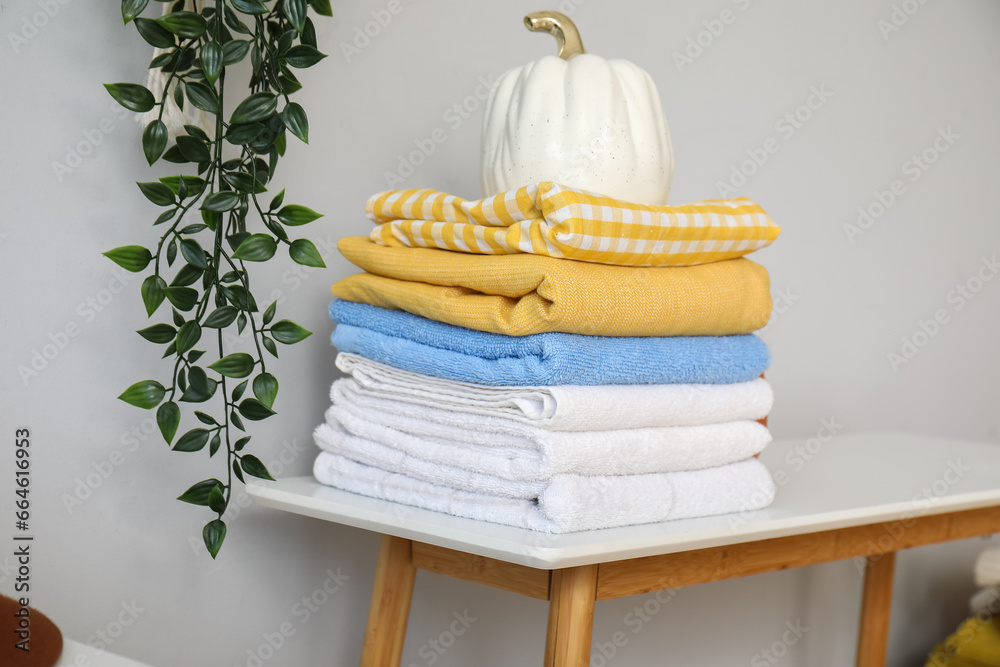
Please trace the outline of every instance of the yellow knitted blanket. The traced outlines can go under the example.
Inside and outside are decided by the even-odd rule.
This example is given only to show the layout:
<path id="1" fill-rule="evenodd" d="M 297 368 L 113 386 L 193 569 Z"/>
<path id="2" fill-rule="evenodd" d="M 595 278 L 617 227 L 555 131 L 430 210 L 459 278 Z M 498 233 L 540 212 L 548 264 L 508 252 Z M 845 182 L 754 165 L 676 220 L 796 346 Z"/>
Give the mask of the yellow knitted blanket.
<path id="1" fill-rule="evenodd" d="M 540 182 L 478 201 L 469 201 L 434 190 L 399 190 L 376 193 L 366 203 L 367 216 L 379 225 L 370 234 L 372 240 L 385 246 L 437 248 L 477 254 L 510 254 L 525 253 L 625 266 L 686 266 L 736 258 L 771 244 L 781 231 L 759 205 L 748 199 L 708 200 L 681 206 L 652 206 L 626 202 L 549 182 Z"/>
<path id="2" fill-rule="evenodd" d="M 563 260 L 536 255 L 478 256 L 435 249 L 384 247 L 364 237 L 345 237 L 337 246 L 346 259 L 368 272 L 347 277 L 333 285 L 332 292 L 338 298 L 403 311 L 466 328 L 510 335 L 523 335 L 556 331 L 591 335 L 632 336 L 721 335 L 749 333 L 766 325 L 771 313 L 768 272 L 762 266 L 743 258 L 689 267 L 632 268 Z"/>
<path id="3" fill-rule="evenodd" d="M 994 618 L 985 619 L 971 618 L 962 624 L 956 632 L 935 648 L 929 656 L 925 667 L 997 667 L 1000 663 L 1000 619 Z"/>

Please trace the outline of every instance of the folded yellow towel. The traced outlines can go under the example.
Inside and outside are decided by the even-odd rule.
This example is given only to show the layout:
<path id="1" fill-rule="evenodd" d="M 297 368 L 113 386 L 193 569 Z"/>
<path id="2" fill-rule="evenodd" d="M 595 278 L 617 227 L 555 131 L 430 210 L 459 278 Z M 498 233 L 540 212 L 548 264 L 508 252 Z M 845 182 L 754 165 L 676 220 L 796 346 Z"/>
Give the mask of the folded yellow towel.
<path id="1" fill-rule="evenodd" d="M 437 248 L 477 254 L 508 254 L 525 253 L 624 266 L 688 266 L 739 257 L 771 244 L 781 231 L 760 207 L 750 199 L 708 200 L 681 206 L 651 206 L 626 202 L 549 182 L 540 182 L 478 201 L 468 201 L 433 190 L 399 190 L 376 193 L 366 203 L 367 216 L 380 225 L 371 232 L 371 239 L 380 245 Z"/>
<path id="2" fill-rule="evenodd" d="M 956 632 L 935 648 L 928 658 L 925 667 L 997 667 L 1000 663 L 1000 619 L 994 618 L 985 619 L 971 618 L 962 624 Z"/>
<path id="3" fill-rule="evenodd" d="M 725 335 L 751 332 L 766 325 L 772 308 L 767 269 L 744 258 L 690 267 L 631 268 L 571 261 L 535 255 L 479 256 L 434 249 L 384 247 L 364 237 L 348 237 L 340 240 L 338 248 L 348 260 L 368 272 L 350 276 L 333 285 L 332 292 L 339 298 L 407 312 L 462 327 L 510 335 L 523 335 L 555 331 L 592 335 L 627 336 Z"/>

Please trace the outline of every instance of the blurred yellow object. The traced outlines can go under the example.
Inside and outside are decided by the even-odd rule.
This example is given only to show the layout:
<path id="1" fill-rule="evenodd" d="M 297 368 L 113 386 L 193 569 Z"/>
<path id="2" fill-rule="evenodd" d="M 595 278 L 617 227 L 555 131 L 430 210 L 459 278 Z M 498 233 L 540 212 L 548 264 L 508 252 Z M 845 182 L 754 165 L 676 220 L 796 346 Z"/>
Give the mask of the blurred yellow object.
<path id="1" fill-rule="evenodd" d="M 929 656 L 925 667 L 1000 667 L 1000 619 L 994 618 L 984 619 L 977 617 L 965 621 L 955 632 L 933 650 Z"/>

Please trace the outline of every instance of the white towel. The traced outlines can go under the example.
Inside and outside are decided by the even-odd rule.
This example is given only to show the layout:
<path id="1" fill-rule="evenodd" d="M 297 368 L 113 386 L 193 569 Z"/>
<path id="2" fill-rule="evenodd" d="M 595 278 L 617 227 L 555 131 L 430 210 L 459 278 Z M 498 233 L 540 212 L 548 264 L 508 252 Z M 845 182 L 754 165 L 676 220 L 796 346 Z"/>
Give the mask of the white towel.
<path id="1" fill-rule="evenodd" d="M 1000 584 L 1000 548 L 992 548 L 984 551 L 978 557 L 974 567 L 975 582 L 977 586 L 983 587 L 996 585 Z"/>
<path id="2" fill-rule="evenodd" d="M 424 475 L 428 464 L 484 474 L 509 480 L 539 481 L 557 474 L 616 475 L 692 470 L 718 466 L 749 458 L 761 452 L 772 439 L 767 428 L 756 422 L 748 421 L 687 427 L 667 427 L 588 432 L 561 432 L 542 429 L 509 419 L 448 411 L 353 393 L 354 379 L 347 378 L 336 381 L 332 389 L 333 405 L 326 413 L 327 423 L 316 430 L 315 439 L 320 448 L 390 470 L 450 485 L 457 483 Z"/>
<path id="3" fill-rule="evenodd" d="M 565 385 L 545 387 L 495 387 L 442 379 L 393 368 L 354 354 L 340 353 L 335 360 L 339 369 L 351 375 L 358 385 L 357 392 L 414 404 L 472 414 L 507 418 L 558 431 L 593 431 L 672 426 L 688 426 L 761 419 L 770 412 L 773 402 L 773 393 L 769 384 L 761 378 L 748 382 L 725 384 L 619 385 L 581 386 Z"/>
<path id="4" fill-rule="evenodd" d="M 355 493 L 458 516 L 552 533 L 562 533 L 656 522 L 760 509 L 770 504 L 774 495 L 774 485 L 765 466 L 754 458 L 706 470 L 627 476 L 591 476 L 562 475 L 554 478 L 536 500 L 508 498 L 464 491 L 421 481 L 407 476 L 364 465 L 324 450 L 314 462 L 314 475 L 321 483 Z"/>
<path id="5" fill-rule="evenodd" d="M 992 616 L 1000 612 L 1000 589 L 996 586 L 989 586 L 978 591 L 970 598 L 969 602 L 970 616 L 977 616 L 981 614 L 987 616 Z"/>

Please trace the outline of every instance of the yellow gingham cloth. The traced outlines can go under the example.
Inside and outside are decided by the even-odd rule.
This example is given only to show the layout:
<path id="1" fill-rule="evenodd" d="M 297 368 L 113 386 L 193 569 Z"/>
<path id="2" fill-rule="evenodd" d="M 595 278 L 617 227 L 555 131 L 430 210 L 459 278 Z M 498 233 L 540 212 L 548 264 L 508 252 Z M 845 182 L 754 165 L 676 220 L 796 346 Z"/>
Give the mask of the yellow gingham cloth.
<path id="1" fill-rule="evenodd" d="M 338 298 L 412 313 L 426 318 L 476 330 L 518 336 L 552 331 L 607 336 L 743 335 L 766 325 L 772 308 L 767 269 L 743 258 L 690 267 L 635 268 L 569 261 L 536 255 L 478 256 L 435 249 L 384 247 L 362 236 L 342 238 L 337 247 L 347 259 L 367 272 L 346 277 L 333 285 L 332 292 Z"/>
<path id="2" fill-rule="evenodd" d="M 469 201 L 434 190 L 424 189 L 386 191 L 373 195 L 366 203 L 367 216 L 379 225 L 369 235 L 374 242 L 384 246 L 436 248 L 469 253 L 501 255 L 523 253 L 624 266 L 689 266 L 739 257 L 771 244 L 781 231 L 759 205 L 748 199 L 708 200 L 681 206 L 651 206 L 626 202 L 550 182 L 540 182 L 476 201 Z"/>

